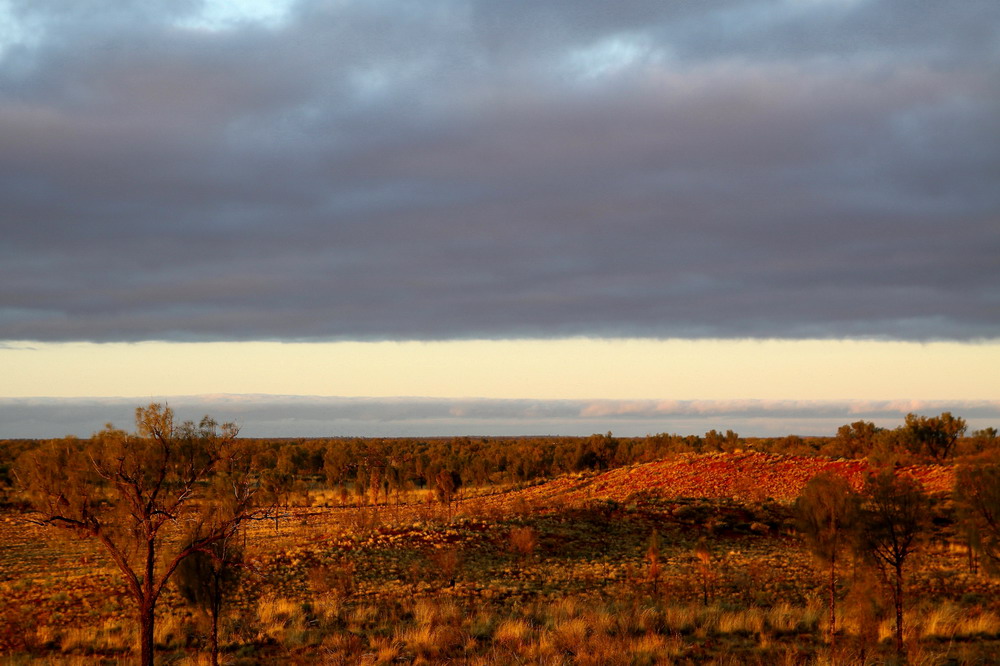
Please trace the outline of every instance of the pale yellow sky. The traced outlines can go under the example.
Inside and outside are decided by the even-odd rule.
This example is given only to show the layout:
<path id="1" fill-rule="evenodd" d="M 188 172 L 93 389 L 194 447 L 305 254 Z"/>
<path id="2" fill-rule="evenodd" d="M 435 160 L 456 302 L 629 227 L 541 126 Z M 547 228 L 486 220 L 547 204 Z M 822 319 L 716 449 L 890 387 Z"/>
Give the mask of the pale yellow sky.
<path id="1" fill-rule="evenodd" d="M 396 396 L 567 399 L 795 399 L 799 400 L 898 399 L 992 400 L 999 397 L 1000 341 L 978 344 L 850 341 L 563 339 L 494 341 L 291 343 L 268 342 L 224 343 L 148 343 L 121 344 L 9 342 L 0 348 L 0 397 L 170 396 L 223 393 L 385 397 Z"/>

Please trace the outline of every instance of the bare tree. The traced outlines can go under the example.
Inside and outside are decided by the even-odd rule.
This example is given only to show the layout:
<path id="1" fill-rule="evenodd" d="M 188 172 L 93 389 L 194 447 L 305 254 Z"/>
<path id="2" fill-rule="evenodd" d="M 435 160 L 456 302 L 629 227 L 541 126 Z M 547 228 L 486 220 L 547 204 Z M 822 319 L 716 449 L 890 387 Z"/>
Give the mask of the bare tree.
<path id="1" fill-rule="evenodd" d="M 919 482 L 908 476 L 900 475 L 889 469 L 869 477 L 866 481 L 862 495 L 863 503 L 858 523 L 859 531 L 858 543 L 862 554 L 873 560 L 883 571 L 890 570 L 893 578 L 893 598 L 896 615 L 896 652 L 902 657 L 905 652 L 903 640 L 904 578 L 904 566 L 909 557 L 918 547 L 929 513 L 928 499 Z"/>
<path id="2" fill-rule="evenodd" d="M 522 560 L 527 560 L 534 552 L 538 544 L 539 535 L 535 528 L 528 526 L 521 526 L 510 529 L 509 538 L 511 550 L 522 558 Z"/>
<path id="3" fill-rule="evenodd" d="M 836 579 L 838 556 L 848 538 L 848 530 L 857 517 L 858 499 L 847 481 L 842 477 L 826 472 L 813 477 L 806 485 L 794 505 L 797 526 L 812 553 L 821 564 L 829 569 L 829 638 L 832 652 L 835 646 L 836 634 Z"/>
<path id="4" fill-rule="evenodd" d="M 695 545 L 694 552 L 696 559 L 696 566 L 701 580 L 702 588 L 703 604 L 707 606 L 709 598 L 709 590 L 715 575 L 715 568 L 713 565 L 713 555 L 708 542 L 705 537 L 700 537 Z"/>
<path id="5" fill-rule="evenodd" d="M 660 556 L 660 542 L 658 532 L 654 529 L 651 534 L 646 553 L 646 559 L 648 563 L 648 569 L 647 576 L 652 584 L 652 593 L 656 596 L 659 580 L 661 575 Z"/>
<path id="6" fill-rule="evenodd" d="M 197 425 L 189 421 L 177 426 L 172 409 L 155 404 L 135 409 L 136 433 L 127 433 L 108 425 L 88 442 L 63 441 L 32 451 L 19 459 L 18 476 L 38 514 L 36 523 L 71 530 L 97 541 L 118 568 L 134 601 L 140 632 L 140 664 L 153 665 L 155 606 L 169 579 L 185 558 L 231 537 L 243 522 L 267 512 L 253 505 L 255 486 L 251 467 L 236 440 L 238 429 L 233 423 L 220 426 L 207 416 Z M 193 526 L 198 527 L 195 539 L 183 539 Z"/>

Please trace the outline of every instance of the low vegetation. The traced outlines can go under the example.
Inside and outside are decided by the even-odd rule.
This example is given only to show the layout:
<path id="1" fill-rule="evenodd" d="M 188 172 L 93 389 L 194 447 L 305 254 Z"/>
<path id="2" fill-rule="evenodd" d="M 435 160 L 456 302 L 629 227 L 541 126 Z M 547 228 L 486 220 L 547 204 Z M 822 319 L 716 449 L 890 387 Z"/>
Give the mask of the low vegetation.
<path id="1" fill-rule="evenodd" d="M 163 553 L 183 553 L 156 598 L 150 655 L 157 663 L 502 664 L 760 664 L 989 663 L 1000 646 L 1000 581 L 994 579 L 997 545 L 996 432 L 961 437 L 952 418 L 937 421 L 958 434 L 924 453 L 902 429 L 935 427 L 914 416 L 892 437 L 857 423 L 806 451 L 707 432 L 713 450 L 667 450 L 675 435 L 623 441 L 608 435 L 553 441 L 547 449 L 535 440 L 338 441 L 321 443 L 239 440 L 243 466 L 219 461 L 218 480 L 254 479 L 238 496 L 250 503 L 226 505 L 209 473 L 191 488 L 189 512 L 168 519 L 158 540 Z M 83 530 L 52 529 L 53 514 L 32 490 L 24 469 L 53 443 L 13 442 L 4 447 L 11 482 L 0 515 L 0 596 L 9 602 L 0 605 L 0 653 L 8 663 L 131 663 L 144 652 L 134 587 L 101 540 Z M 106 480 L 91 509 L 109 520 L 116 505 Z M 177 434 L 222 438 L 209 420 L 203 429 L 178 425 Z M 828 457 L 820 451 L 835 445 L 870 457 Z M 86 451 L 99 437 L 72 445 Z M 854 435 L 870 444 L 845 444 Z M 156 439 L 139 428 L 134 437 Z"/>

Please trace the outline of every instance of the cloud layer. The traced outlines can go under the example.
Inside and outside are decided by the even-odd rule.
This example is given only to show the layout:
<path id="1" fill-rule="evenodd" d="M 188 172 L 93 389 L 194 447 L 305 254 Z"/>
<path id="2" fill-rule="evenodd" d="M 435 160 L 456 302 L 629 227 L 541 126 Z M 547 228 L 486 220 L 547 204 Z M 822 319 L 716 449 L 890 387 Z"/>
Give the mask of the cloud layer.
<path id="1" fill-rule="evenodd" d="M 119 0 L 84 7 L 51 0 L 13 0 L 0 27 L 0 339 L 78 340 L 413 339 L 570 335 L 854 337 L 969 340 L 1000 332 L 1000 87 L 1000 4 L 990 0 L 943 4 L 877 0 L 655 2 L 650 0 L 497 3 L 484 0 L 288 2 L 244 15 L 222 12 L 214 3 Z"/>
<path id="2" fill-rule="evenodd" d="M 585 435 L 610 431 L 622 436 L 638 436 L 662 432 L 699 435 L 711 429 L 733 429 L 745 436 L 833 435 L 840 425 L 866 419 L 888 428 L 901 425 L 907 413 L 936 414 L 947 411 L 967 419 L 971 430 L 996 426 L 1000 419 L 1000 401 L 794 401 L 741 400 L 659 401 L 507 400 L 419 398 L 360 398 L 254 395 L 206 395 L 202 396 L 178 396 L 158 400 L 169 404 L 182 420 L 197 420 L 207 412 L 219 421 L 236 421 L 246 437 L 402 436 L 413 437 L 469 435 Z M 49 438 L 67 435 L 88 436 L 110 422 L 120 428 L 131 429 L 135 407 L 143 401 L 133 398 L 0 398 L 0 438 L 22 437 Z"/>

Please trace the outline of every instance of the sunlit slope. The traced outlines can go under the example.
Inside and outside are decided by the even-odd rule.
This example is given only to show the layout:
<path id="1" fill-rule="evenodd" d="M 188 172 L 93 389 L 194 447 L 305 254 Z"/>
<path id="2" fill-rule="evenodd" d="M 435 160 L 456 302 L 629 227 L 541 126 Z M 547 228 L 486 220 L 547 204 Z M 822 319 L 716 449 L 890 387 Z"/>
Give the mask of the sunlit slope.
<path id="1" fill-rule="evenodd" d="M 643 494 L 669 498 L 731 498 L 750 501 L 763 501 L 769 499 L 786 502 L 794 500 L 808 481 L 820 472 L 831 472 L 847 479 L 855 489 L 860 489 L 866 476 L 875 470 L 867 461 L 783 455 L 749 452 L 703 454 L 684 454 L 665 460 L 613 469 L 596 475 L 567 475 L 525 490 L 517 495 L 533 501 L 603 499 L 621 501 Z M 949 492 L 954 484 L 954 472 L 952 467 L 932 465 L 920 465 L 898 468 L 900 472 L 918 479 L 929 493 Z"/>

